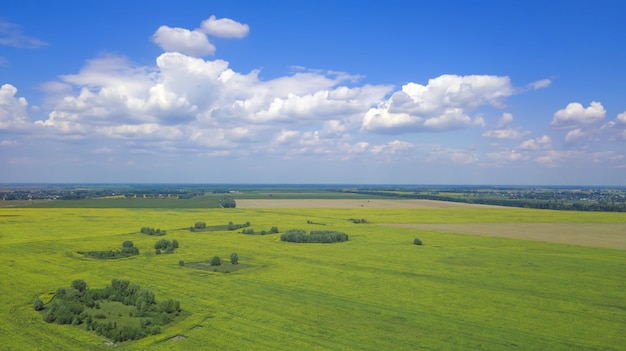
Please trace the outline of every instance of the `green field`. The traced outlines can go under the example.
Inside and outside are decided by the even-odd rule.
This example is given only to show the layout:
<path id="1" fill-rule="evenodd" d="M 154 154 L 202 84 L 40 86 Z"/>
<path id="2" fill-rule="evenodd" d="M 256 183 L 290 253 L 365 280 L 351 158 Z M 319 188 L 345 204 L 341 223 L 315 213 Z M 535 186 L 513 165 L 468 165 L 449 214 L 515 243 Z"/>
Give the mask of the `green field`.
<path id="1" fill-rule="evenodd" d="M 1 208 L 0 213 L 0 317 L 0 350 L 110 350 L 105 339 L 78 327 L 45 323 L 32 306 L 37 296 L 47 302 L 57 287 L 67 286 L 75 279 L 84 279 L 92 288 L 102 288 L 114 278 L 129 280 L 154 291 L 158 299 L 176 299 L 190 315 L 154 336 L 119 344 L 116 349 L 133 350 L 410 350 L 626 350 L 626 251 L 383 226 L 388 223 L 626 223 L 626 213 L 586 213 L 497 208 L 411 209 L 221 209 Z M 198 221 L 205 221 L 207 226 L 251 222 L 251 229 L 264 230 L 276 225 L 281 232 L 291 228 L 335 230 L 349 234 L 349 242 L 329 244 L 301 244 L 281 242 L 278 235 L 245 235 L 230 231 L 189 232 L 188 228 Z M 140 255 L 111 261 L 85 258 L 78 251 L 118 249 L 124 240 L 132 240 L 140 250 Z M 225 262 L 233 251 L 238 253 L 241 269 L 226 273 L 204 269 L 191 263 L 206 262 L 217 254 Z M 163 238 L 181 243 L 174 254 L 154 255 L 153 243 Z M 159 238 L 138 233 L 145 226 L 167 230 L 167 235 Z M 349 218 L 366 218 L 369 224 L 353 224 Z M 417 236 L 425 246 L 412 245 Z M 191 264 L 179 266 L 180 259 Z"/>

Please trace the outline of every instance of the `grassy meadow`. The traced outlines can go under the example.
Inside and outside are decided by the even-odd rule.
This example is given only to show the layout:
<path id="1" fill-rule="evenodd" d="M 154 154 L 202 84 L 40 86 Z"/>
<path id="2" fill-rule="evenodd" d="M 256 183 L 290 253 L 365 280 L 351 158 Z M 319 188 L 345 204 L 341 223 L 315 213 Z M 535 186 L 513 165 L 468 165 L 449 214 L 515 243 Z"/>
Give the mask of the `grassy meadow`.
<path id="1" fill-rule="evenodd" d="M 158 335 L 116 345 L 122 350 L 369 350 L 626 350 L 626 251 L 523 240 L 459 234 L 385 226 L 390 223 L 626 223 L 626 213 L 563 212 L 499 208 L 401 209 L 172 209 L 120 208 L 1 208 L 0 219 L 0 350 L 109 350 L 104 338 L 78 327 L 45 323 L 32 304 L 37 297 L 47 302 L 57 287 L 67 286 L 75 279 L 84 279 L 91 288 L 102 288 L 114 278 L 129 280 L 154 291 L 158 299 L 180 300 L 182 309 L 191 313 Z M 351 236 L 349 242 L 329 244 L 301 244 L 280 242 L 280 235 L 247 235 L 226 231 L 191 232 L 186 229 L 199 220 L 209 225 L 250 222 L 255 231 L 271 229 L 339 230 Z M 124 240 L 132 240 L 141 253 L 137 256 L 114 260 L 99 260 L 82 257 L 77 251 L 118 249 Z M 233 252 L 238 253 L 241 268 L 228 273 L 196 268 L 217 254 L 226 263 Z M 153 243 L 164 238 L 181 243 L 175 253 L 154 255 Z M 167 236 L 156 237 L 138 233 L 145 226 L 167 230 Z M 353 224 L 349 218 L 365 218 L 369 224 Z M 412 245 L 416 236 L 424 242 L 423 246 Z"/>

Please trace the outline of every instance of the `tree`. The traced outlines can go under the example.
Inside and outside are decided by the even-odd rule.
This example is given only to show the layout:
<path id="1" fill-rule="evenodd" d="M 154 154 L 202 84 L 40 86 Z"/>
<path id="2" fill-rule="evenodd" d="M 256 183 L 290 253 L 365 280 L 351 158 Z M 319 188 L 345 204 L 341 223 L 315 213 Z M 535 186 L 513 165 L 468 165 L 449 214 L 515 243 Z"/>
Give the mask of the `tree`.
<path id="1" fill-rule="evenodd" d="M 230 256 L 230 260 L 231 264 L 235 265 L 238 264 L 238 254 L 236 253 L 232 253 Z"/>
<path id="2" fill-rule="evenodd" d="M 34 303 L 34 310 L 36 311 L 40 311 L 44 309 L 45 307 L 43 301 L 38 298 L 37 298 Z"/>
<path id="3" fill-rule="evenodd" d="M 172 240 L 171 246 L 175 249 L 179 247 L 179 244 L 177 240 Z"/>
<path id="4" fill-rule="evenodd" d="M 422 241 L 418 238 L 415 238 L 413 243 L 416 245 L 423 245 Z"/>
<path id="5" fill-rule="evenodd" d="M 74 280 L 71 284 L 71 287 L 79 291 L 79 292 L 83 292 L 86 290 L 87 286 L 86 282 L 85 281 L 81 279 L 76 279 L 78 280 Z M 132 246 L 132 241 L 131 244 Z"/>
<path id="6" fill-rule="evenodd" d="M 219 257 L 218 256 L 214 256 L 211 260 L 211 266 L 219 266 L 221 265 L 221 261 Z"/>
<path id="7" fill-rule="evenodd" d="M 185 264 L 184 260 L 179 260 L 179 266 L 184 266 Z"/>
<path id="8" fill-rule="evenodd" d="M 125 248 L 131 248 L 135 245 L 134 244 L 132 241 L 126 240 L 128 241 L 124 241 L 122 247 Z"/>
<path id="9" fill-rule="evenodd" d="M 201 229 L 206 228 L 206 223 L 204 222 L 196 222 L 194 226 L 197 229 Z"/>

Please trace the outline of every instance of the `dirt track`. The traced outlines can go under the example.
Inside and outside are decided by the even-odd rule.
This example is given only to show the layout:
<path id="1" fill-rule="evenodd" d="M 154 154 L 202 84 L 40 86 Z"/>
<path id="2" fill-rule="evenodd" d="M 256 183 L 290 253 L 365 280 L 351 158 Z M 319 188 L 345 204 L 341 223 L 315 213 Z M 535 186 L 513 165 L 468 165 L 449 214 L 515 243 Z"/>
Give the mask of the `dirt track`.
<path id="1" fill-rule="evenodd" d="M 456 208 L 479 207 L 494 207 L 496 206 L 481 205 L 429 200 L 406 200 L 374 199 L 368 200 L 360 199 L 236 199 L 237 208 Z"/>

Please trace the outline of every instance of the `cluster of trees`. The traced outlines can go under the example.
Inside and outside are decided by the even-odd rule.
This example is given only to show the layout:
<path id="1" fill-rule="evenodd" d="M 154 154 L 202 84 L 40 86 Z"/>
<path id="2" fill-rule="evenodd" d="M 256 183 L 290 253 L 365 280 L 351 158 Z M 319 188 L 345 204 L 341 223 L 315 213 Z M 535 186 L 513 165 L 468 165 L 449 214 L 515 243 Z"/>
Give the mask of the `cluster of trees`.
<path id="1" fill-rule="evenodd" d="M 179 247 L 179 244 L 177 240 L 174 240 L 170 241 L 165 239 L 161 239 L 154 245 L 155 251 L 156 254 L 167 253 L 165 254 L 173 253 L 175 249 Z"/>
<path id="2" fill-rule="evenodd" d="M 149 235 L 160 236 L 166 235 L 166 231 L 165 230 L 157 229 L 149 227 L 142 227 L 140 231 L 141 233 Z"/>
<path id="3" fill-rule="evenodd" d="M 299 229 L 293 229 L 287 231 L 281 235 L 281 241 L 293 242 L 302 243 L 328 243 L 348 241 L 348 235 L 342 232 L 332 231 L 311 231 L 308 235 L 305 230 Z"/>
<path id="4" fill-rule="evenodd" d="M 233 197 L 228 195 L 225 195 L 220 198 L 219 203 L 220 207 L 225 208 L 234 208 L 236 207 L 236 203 Z"/>
<path id="5" fill-rule="evenodd" d="M 220 266 L 221 264 L 221 260 L 219 256 L 214 256 L 211 260 L 210 262 L 211 266 Z M 238 254 L 236 253 L 232 253 L 230 256 L 230 263 L 234 265 L 238 264 Z"/>
<path id="6" fill-rule="evenodd" d="M 180 303 L 170 299 L 157 302 L 154 293 L 126 280 L 113 279 L 111 284 L 102 289 L 89 289 L 85 281 L 80 279 L 73 281 L 69 288 L 58 288 L 53 299 L 47 307 L 38 298 L 34 304 L 34 309 L 41 312 L 44 320 L 49 323 L 80 325 L 84 325 L 86 330 L 94 331 L 99 334 L 117 342 L 139 339 L 151 334 L 157 334 L 161 332 L 161 327 L 171 322 L 173 318 L 181 312 Z M 93 311 L 100 309 L 99 301 L 116 301 L 128 306 L 133 306 L 134 313 L 130 311 L 131 317 L 140 318 L 140 327 L 124 326 L 118 327 L 117 321 L 108 320 L 105 313 Z"/>
<path id="7" fill-rule="evenodd" d="M 133 242 L 128 240 L 123 242 L 121 250 L 112 251 L 114 250 L 102 251 L 90 251 L 83 253 L 85 256 L 94 258 L 103 259 L 110 259 L 127 257 L 139 254 L 139 248 L 135 247 Z"/>
<path id="8" fill-rule="evenodd" d="M 210 231 L 216 231 L 227 230 L 231 231 L 249 227 L 251 225 L 249 221 L 242 224 L 236 224 L 231 221 L 226 225 L 207 226 L 205 222 L 196 222 L 193 226 L 188 229 L 193 232 Z"/>
<path id="9" fill-rule="evenodd" d="M 244 234 L 248 234 L 255 235 L 255 234 L 259 235 L 274 234 L 279 233 L 278 227 L 274 226 L 268 231 L 266 231 L 264 230 L 260 232 L 255 232 L 254 229 L 250 228 L 251 229 L 243 229 L 242 232 Z"/>

